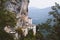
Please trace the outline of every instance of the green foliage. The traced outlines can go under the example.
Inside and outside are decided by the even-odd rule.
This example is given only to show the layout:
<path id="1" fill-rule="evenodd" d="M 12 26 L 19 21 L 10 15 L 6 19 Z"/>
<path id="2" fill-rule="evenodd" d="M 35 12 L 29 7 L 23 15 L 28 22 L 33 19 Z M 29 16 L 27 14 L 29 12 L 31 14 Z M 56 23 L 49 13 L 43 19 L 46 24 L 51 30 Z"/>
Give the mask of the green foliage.
<path id="1" fill-rule="evenodd" d="M 4 27 L 8 25 L 13 27 L 14 26 L 16 25 L 16 14 L 14 13 L 12 13 L 7 10 L 5 10 L 4 6 L 5 8 L 4 3 L 8 0 L 0 0 L 1 3 L 0 4 L 1 5 L 0 8 L 0 27 Z"/>
<path id="2" fill-rule="evenodd" d="M 60 40 L 60 13 L 59 12 L 60 8 L 59 4 L 55 3 L 55 4 L 56 5 L 51 7 L 53 11 L 52 11 L 48 13 L 54 17 L 54 20 L 50 19 L 48 19 L 45 23 L 39 24 L 35 27 L 37 27 L 36 30 L 37 28 L 36 33 L 36 35 L 34 37 L 32 30 L 29 31 L 27 36 L 25 37 L 24 38 L 23 33 L 21 29 L 22 28 L 18 28 L 16 31 L 18 32 L 19 36 L 19 40 Z M 4 31 L 3 29 L 5 26 L 9 26 L 14 27 L 16 24 L 16 20 L 17 22 L 16 18 L 16 14 L 14 13 L 12 13 L 4 9 L 4 3 L 8 0 L 0 0 L 0 40 L 14 40 L 12 36 Z M 51 27 L 51 23 L 52 21 L 56 23 L 52 26 Z"/>
<path id="3" fill-rule="evenodd" d="M 53 22 L 55 22 L 54 26 L 53 27 L 53 32 L 52 30 L 51 34 L 48 35 L 50 39 L 55 40 L 60 40 L 60 30 L 59 32 L 60 28 L 60 14 L 59 9 L 60 11 L 60 5 L 56 3 L 55 2 L 55 6 L 52 7 L 52 10 L 55 10 L 48 13 L 52 15 L 53 15 L 54 19 Z"/>
<path id="4" fill-rule="evenodd" d="M 41 32 L 37 32 L 36 35 L 36 40 L 44 40 L 44 37 L 42 33 Z"/>
<path id="5" fill-rule="evenodd" d="M 4 27 L 7 26 L 9 26 L 14 27 L 16 24 L 16 14 L 14 13 L 12 13 L 7 10 L 5 10 L 4 6 L 5 8 L 4 3 L 8 0 L 0 0 L 0 40 L 13 40 L 13 37 L 9 34 L 4 31 Z"/>
<path id="6" fill-rule="evenodd" d="M 2 11 L 4 12 L 0 11 L 0 24 L 1 28 L 3 25 L 5 27 L 7 25 L 11 26 L 15 26 L 16 24 L 16 17 L 14 13 L 10 13 L 9 11 Z"/>
<path id="7" fill-rule="evenodd" d="M 36 32 L 37 30 L 37 35 L 36 35 L 38 40 L 47 40 L 46 36 L 50 34 L 52 32 L 52 28 L 53 28 L 51 25 L 52 20 L 50 19 L 48 19 L 45 23 L 39 24 L 38 23 L 37 28 Z"/>
<path id="8" fill-rule="evenodd" d="M 4 3 L 8 0 L 0 0 L 0 10 L 4 10 Z"/>
<path id="9" fill-rule="evenodd" d="M 14 40 L 12 36 L 11 35 L 7 33 L 3 30 L 0 29 L 0 40 Z"/>
<path id="10" fill-rule="evenodd" d="M 35 36 L 33 34 L 33 30 L 29 30 L 27 37 L 33 38 L 31 37 Z"/>
<path id="11" fill-rule="evenodd" d="M 33 35 L 33 30 L 29 30 L 28 34 L 25 38 L 24 36 L 24 40 L 36 40 L 36 36 Z"/>
<path id="12" fill-rule="evenodd" d="M 42 32 L 43 37 L 45 35 L 46 40 L 60 40 L 60 30 L 59 32 L 60 28 L 60 13 L 59 12 L 60 8 L 58 7 L 60 7 L 56 2 L 56 6 L 54 6 L 53 5 L 52 10 L 54 10 L 48 13 L 54 17 L 54 20 L 48 20 L 44 23 L 40 24 L 37 25 L 37 32 L 38 30 L 41 34 Z M 52 26 L 50 25 L 51 21 L 55 22 L 56 23 Z M 46 32 L 47 34 L 48 35 L 45 34 Z M 43 35 L 43 33 L 44 33 L 44 34 Z"/>

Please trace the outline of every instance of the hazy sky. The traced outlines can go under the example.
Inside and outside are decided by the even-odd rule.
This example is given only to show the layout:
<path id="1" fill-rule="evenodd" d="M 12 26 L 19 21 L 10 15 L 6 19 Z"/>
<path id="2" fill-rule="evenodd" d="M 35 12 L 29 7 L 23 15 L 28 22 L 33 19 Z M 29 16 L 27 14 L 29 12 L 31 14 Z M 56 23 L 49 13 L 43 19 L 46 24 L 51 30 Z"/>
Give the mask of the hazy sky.
<path id="1" fill-rule="evenodd" d="M 53 6 L 55 2 L 56 2 L 60 4 L 60 0 L 30 0 L 29 7 L 33 7 L 40 8 L 40 9 L 48 7 Z"/>

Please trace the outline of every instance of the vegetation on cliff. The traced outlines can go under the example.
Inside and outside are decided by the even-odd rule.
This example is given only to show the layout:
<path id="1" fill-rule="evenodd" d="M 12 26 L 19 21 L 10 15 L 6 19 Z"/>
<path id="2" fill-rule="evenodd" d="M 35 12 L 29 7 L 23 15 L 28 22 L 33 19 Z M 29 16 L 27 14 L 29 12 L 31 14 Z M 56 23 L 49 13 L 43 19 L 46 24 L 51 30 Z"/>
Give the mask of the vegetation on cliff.
<path id="1" fill-rule="evenodd" d="M 60 13 L 59 12 L 60 8 L 59 4 L 55 3 L 56 5 L 52 7 L 52 10 L 54 10 L 48 13 L 54 17 L 53 19 L 48 19 L 45 23 L 39 24 L 36 26 L 37 31 L 36 29 L 36 35 L 33 35 L 33 33 L 31 29 L 26 37 L 24 37 L 22 32 L 19 28 L 17 31 L 20 35 L 21 33 L 21 38 L 20 36 L 19 40 L 60 40 Z M 3 29 L 4 27 L 10 25 L 8 26 L 14 27 L 16 24 L 16 17 L 15 13 L 12 13 L 4 9 L 4 5 L 3 7 L 5 1 L 7 0 L 0 0 L 0 40 L 15 40 L 12 38 L 14 37 L 4 31 Z M 54 24 L 52 26 L 51 23 L 54 22 Z"/>

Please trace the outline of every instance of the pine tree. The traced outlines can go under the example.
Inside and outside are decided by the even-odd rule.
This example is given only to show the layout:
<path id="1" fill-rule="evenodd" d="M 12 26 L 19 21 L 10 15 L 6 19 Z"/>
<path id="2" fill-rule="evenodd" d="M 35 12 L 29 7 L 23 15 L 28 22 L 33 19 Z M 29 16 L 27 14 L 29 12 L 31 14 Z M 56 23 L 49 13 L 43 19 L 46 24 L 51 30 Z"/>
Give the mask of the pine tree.
<path id="1" fill-rule="evenodd" d="M 15 27 L 16 23 L 16 14 L 14 13 L 8 12 L 10 11 L 5 10 L 5 8 L 4 3 L 8 0 L 0 0 L 0 40 L 13 40 L 12 36 L 7 33 L 4 31 L 4 27 L 7 26 Z"/>
<path id="2" fill-rule="evenodd" d="M 53 31 L 54 29 L 54 32 L 52 36 L 54 37 L 51 37 L 55 39 L 53 40 L 60 40 L 60 5 L 57 3 L 54 4 L 56 5 L 52 7 L 52 10 L 54 10 L 48 13 L 51 15 L 53 15 L 54 19 L 53 21 L 55 22 L 54 26 L 52 27 L 54 27 Z"/>

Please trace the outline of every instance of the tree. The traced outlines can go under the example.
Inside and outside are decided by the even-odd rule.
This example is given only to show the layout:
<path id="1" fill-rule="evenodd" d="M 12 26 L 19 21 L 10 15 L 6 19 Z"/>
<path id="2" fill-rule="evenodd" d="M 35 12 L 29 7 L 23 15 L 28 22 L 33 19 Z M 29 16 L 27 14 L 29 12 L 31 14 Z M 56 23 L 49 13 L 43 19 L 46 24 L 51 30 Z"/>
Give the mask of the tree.
<path id="1" fill-rule="evenodd" d="M 0 29 L 0 40 L 14 40 L 12 36 L 13 35 L 11 35 L 7 33 L 3 30 Z"/>
<path id="2" fill-rule="evenodd" d="M 18 34 L 18 40 L 24 40 L 24 36 L 23 33 L 22 28 L 17 28 L 16 31 Z"/>
<path id="3" fill-rule="evenodd" d="M 1 2 L 2 7 L 1 5 L 0 8 L 1 9 L 0 12 L 0 27 L 4 26 L 4 27 L 8 25 L 11 26 L 15 26 L 16 24 L 16 14 L 14 13 L 8 12 L 10 11 L 5 10 L 4 5 L 4 3 L 8 0 L 0 0 Z"/>
<path id="4" fill-rule="evenodd" d="M 51 38 L 55 38 L 52 40 L 60 40 L 60 5 L 57 3 L 55 3 L 55 6 L 52 6 L 52 10 L 54 10 L 48 13 L 54 17 L 53 23 L 54 21 L 55 23 L 53 27 L 54 27 L 53 31 L 54 29 L 54 34 L 53 32 L 51 36 L 54 36 Z"/>
<path id="5" fill-rule="evenodd" d="M 4 31 L 4 27 L 7 26 L 9 26 L 14 27 L 16 24 L 16 14 L 14 13 L 8 12 L 10 11 L 5 10 L 5 8 L 4 3 L 8 0 L 0 0 L 0 40 L 13 40 L 12 36 Z"/>
<path id="6" fill-rule="evenodd" d="M 32 29 L 30 30 L 29 31 L 26 37 L 24 37 L 24 40 L 36 40 L 36 36 L 33 35 L 33 30 Z"/>
<path id="7" fill-rule="evenodd" d="M 38 24 L 37 27 L 37 31 L 36 29 L 37 33 L 37 38 L 39 38 L 41 40 L 47 40 L 46 36 L 51 33 L 52 29 L 51 22 L 53 20 L 49 19 L 44 23 Z M 39 35 L 40 35 L 40 36 L 39 37 Z"/>

